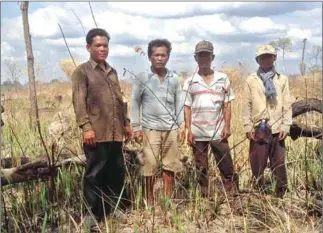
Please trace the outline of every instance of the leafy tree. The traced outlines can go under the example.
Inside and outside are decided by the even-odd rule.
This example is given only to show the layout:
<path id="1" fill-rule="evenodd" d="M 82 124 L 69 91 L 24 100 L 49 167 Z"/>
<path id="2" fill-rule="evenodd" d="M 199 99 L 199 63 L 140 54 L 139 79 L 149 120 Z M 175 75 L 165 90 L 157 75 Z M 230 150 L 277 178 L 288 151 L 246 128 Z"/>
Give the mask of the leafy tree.
<path id="1" fill-rule="evenodd" d="M 284 37 L 285 38 L 280 38 L 276 41 L 271 41 L 270 44 L 271 45 L 276 48 L 276 51 L 281 51 L 282 53 L 282 55 L 283 67 L 286 72 L 285 65 L 285 55 L 290 52 L 292 51 L 292 43 L 290 38 Z"/>

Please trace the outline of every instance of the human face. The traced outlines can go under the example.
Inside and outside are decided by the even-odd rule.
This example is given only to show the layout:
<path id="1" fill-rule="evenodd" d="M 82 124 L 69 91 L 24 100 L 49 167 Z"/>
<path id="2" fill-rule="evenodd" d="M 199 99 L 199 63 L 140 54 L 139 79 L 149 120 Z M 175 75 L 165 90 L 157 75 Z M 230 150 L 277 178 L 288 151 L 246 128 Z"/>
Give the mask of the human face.
<path id="1" fill-rule="evenodd" d="M 272 68 L 274 63 L 276 59 L 276 56 L 272 54 L 264 54 L 262 55 L 258 57 L 257 56 L 257 61 L 260 66 L 263 70 L 267 70 Z"/>
<path id="2" fill-rule="evenodd" d="M 109 46 L 108 48 L 109 43 L 108 38 L 104 36 L 97 36 L 93 38 L 92 44 L 88 45 L 90 44 L 87 45 L 87 49 L 89 52 L 91 57 L 95 62 L 100 63 L 104 62 L 106 59 L 108 55 L 109 51 Z"/>
<path id="3" fill-rule="evenodd" d="M 153 69 L 157 70 L 165 68 L 169 58 L 168 51 L 167 47 L 163 46 L 161 47 L 152 47 L 152 54 L 150 58 L 149 59 L 153 68 Z"/>
<path id="4" fill-rule="evenodd" d="M 207 69 L 211 68 L 212 61 L 214 60 L 214 55 L 212 53 L 208 52 L 200 52 L 196 54 L 195 55 L 195 59 L 198 64 L 200 70 L 201 69 Z"/>

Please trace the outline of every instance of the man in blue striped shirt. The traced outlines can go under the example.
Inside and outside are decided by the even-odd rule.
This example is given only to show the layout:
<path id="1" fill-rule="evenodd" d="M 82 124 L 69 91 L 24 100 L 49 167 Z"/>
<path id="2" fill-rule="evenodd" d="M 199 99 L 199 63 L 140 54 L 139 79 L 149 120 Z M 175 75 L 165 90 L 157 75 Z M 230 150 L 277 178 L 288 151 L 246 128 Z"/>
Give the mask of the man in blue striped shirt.
<path id="1" fill-rule="evenodd" d="M 168 69 L 166 67 L 171 51 L 171 43 L 165 39 L 157 39 L 150 42 L 148 46 L 148 56 L 151 63 L 150 72 L 140 75 L 135 80 L 132 92 L 131 119 L 134 135 L 134 139 L 138 142 L 143 143 L 142 160 L 142 172 L 145 179 L 145 196 L 149 205 L 154 205 L 153 189 L 154 183 L 154 177 L 160 164 L 162 164 L 163 173 L 164 191 L 165 195 L 169 197 L 171 196 L 175 173 L 183 170 L 182 164 L 179 158 L 179 153 L 177 141 L 178 135 L 178 128 L 184 121 L 184 113 L 182 99 L 182 90 L 177 75 Z"/>

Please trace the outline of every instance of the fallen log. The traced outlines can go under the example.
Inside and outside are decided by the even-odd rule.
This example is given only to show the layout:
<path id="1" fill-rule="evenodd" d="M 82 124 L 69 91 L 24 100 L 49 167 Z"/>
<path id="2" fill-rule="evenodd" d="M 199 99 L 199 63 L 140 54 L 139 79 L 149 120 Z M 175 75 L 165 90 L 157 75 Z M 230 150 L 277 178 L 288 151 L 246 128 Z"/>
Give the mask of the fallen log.
<path id="1" fill-rule="evenodd" d="M 85 155 L 81 155 L 62 160 L 56 163 L 53 168 L 49 164 L 47 160 L 42 160 L 30 162 L 18 167 L 11 168 L 1 169 L 1 185 L 3 186 L 11 184 L 15 184 L 23 182 L 36 180 L 41 179 L 46 179 L 52 175 L 55 169 L 60 167 L 73 165 L 84 166 L 86 165 L 86 160 Z"/>
<path id="2" fill-rule="evenodd" d="M 290 129 L 290 133 L 289 136 L 294 140 L 298 139 L 300 137 L 309 137 L 318 139 L 322 139 L 322 128 L 315 126 L 306 126 L 305 124 L 297 123 L 293 123 Z"/>
<path id="3" fill-rule="evenodd" d="M 84 154 L 77 156 L 74 155 L 56 162 L 53 167 L 50 166 L 46 158 L 41 158 L 36 161 L 31 161 L 20 166 L 12 168 L 1 169 L 1 184 L 2 186 L 36 180 L 45 180 L 54 174 L 57 168 L 69 166 L 86 166 L 86 158 Z M 124 157 L 127 164 L 135 165 L 139 164 L 137 158 L 137 150 L 130 149 L 126 148 L 128 149 L 124 149 Z M 130 168 L 132 166 L 127 166 Z"/>
<path id="4" fill-rule="evenodd" d="M 307 112 L 314 111 L 321 113 L 322 113 L 322 100 L 320 100 L 315 98 L 311 98 L 309 99 L 301 100 L 296 102 L 292 104 L 292 116 L 293 118 L 298 116 Z"/>
<path id="5" fill-rule="evenodd" d="M 300 137 L 309 137 L 318 139 L 322 139 L 322 127 L 314 126 L 310 126 L 300 123 L 293 123 L 290 129 L 290 131 L 289 136 L 294 140 L 298 139 Z M 298 116 L 307 112 L 314 111 L 321 113 L 322 113 L 322 100 L 320 100 L 315 98 L 311 98 L 309 99 L 301 100 L 296 102 L 292 104 L 292 116 L 293 118 Z"/>
<path id="6" fill-rule="evenodd" d="M 11 168 L 16 167 L 32 162 L 33 160 L 32 158 L 24 156 L 22 156 L 18 158 L 9 157 L 1 159 L 1 168 L 5 169 L 6 168 Z M 61 159 L 66 159 L 71 157 L 71 154 L 67 154 L 63 153 L 65 154 L 60 154 L 59 157 Z M 47 160 L 47 156 L 45 155 L 39 155 L 35 158 L 38 160 Z"/>
<path id="7" fill-rule="evenodd" d="M 30 158 L 26 157 L 21 157 L 16 159 L 9 157 L 11 158 L 5 158 L 1 159 L 1 167 L 4 168 L 10 168 L 15 167 L 20 165 L 18 164 L 22 165 L 30 162 L 31 161 Z"/>

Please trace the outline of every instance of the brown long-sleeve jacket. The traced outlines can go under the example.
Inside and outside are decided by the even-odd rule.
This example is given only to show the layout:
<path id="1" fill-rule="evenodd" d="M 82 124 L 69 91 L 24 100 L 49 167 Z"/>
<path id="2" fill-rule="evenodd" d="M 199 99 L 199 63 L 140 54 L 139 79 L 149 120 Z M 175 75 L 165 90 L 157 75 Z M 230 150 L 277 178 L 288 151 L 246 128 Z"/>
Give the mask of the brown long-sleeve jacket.
<path id="1" fill-rule="evenodd" d="M 77 124 L 84 132 L 93 129 L 96 135 L 96 142 L 122 141 L 124 134 L 124 127 L 130 124 L 124 102 L 123 101 L 121 90 L 116 70 L 107 63 L 105 63 L 105 70 L 100 67 L 96 62 L 91 59 L 89 61 L 78 66 L 72 76 L 72 89 L 73 103 Z"/>

